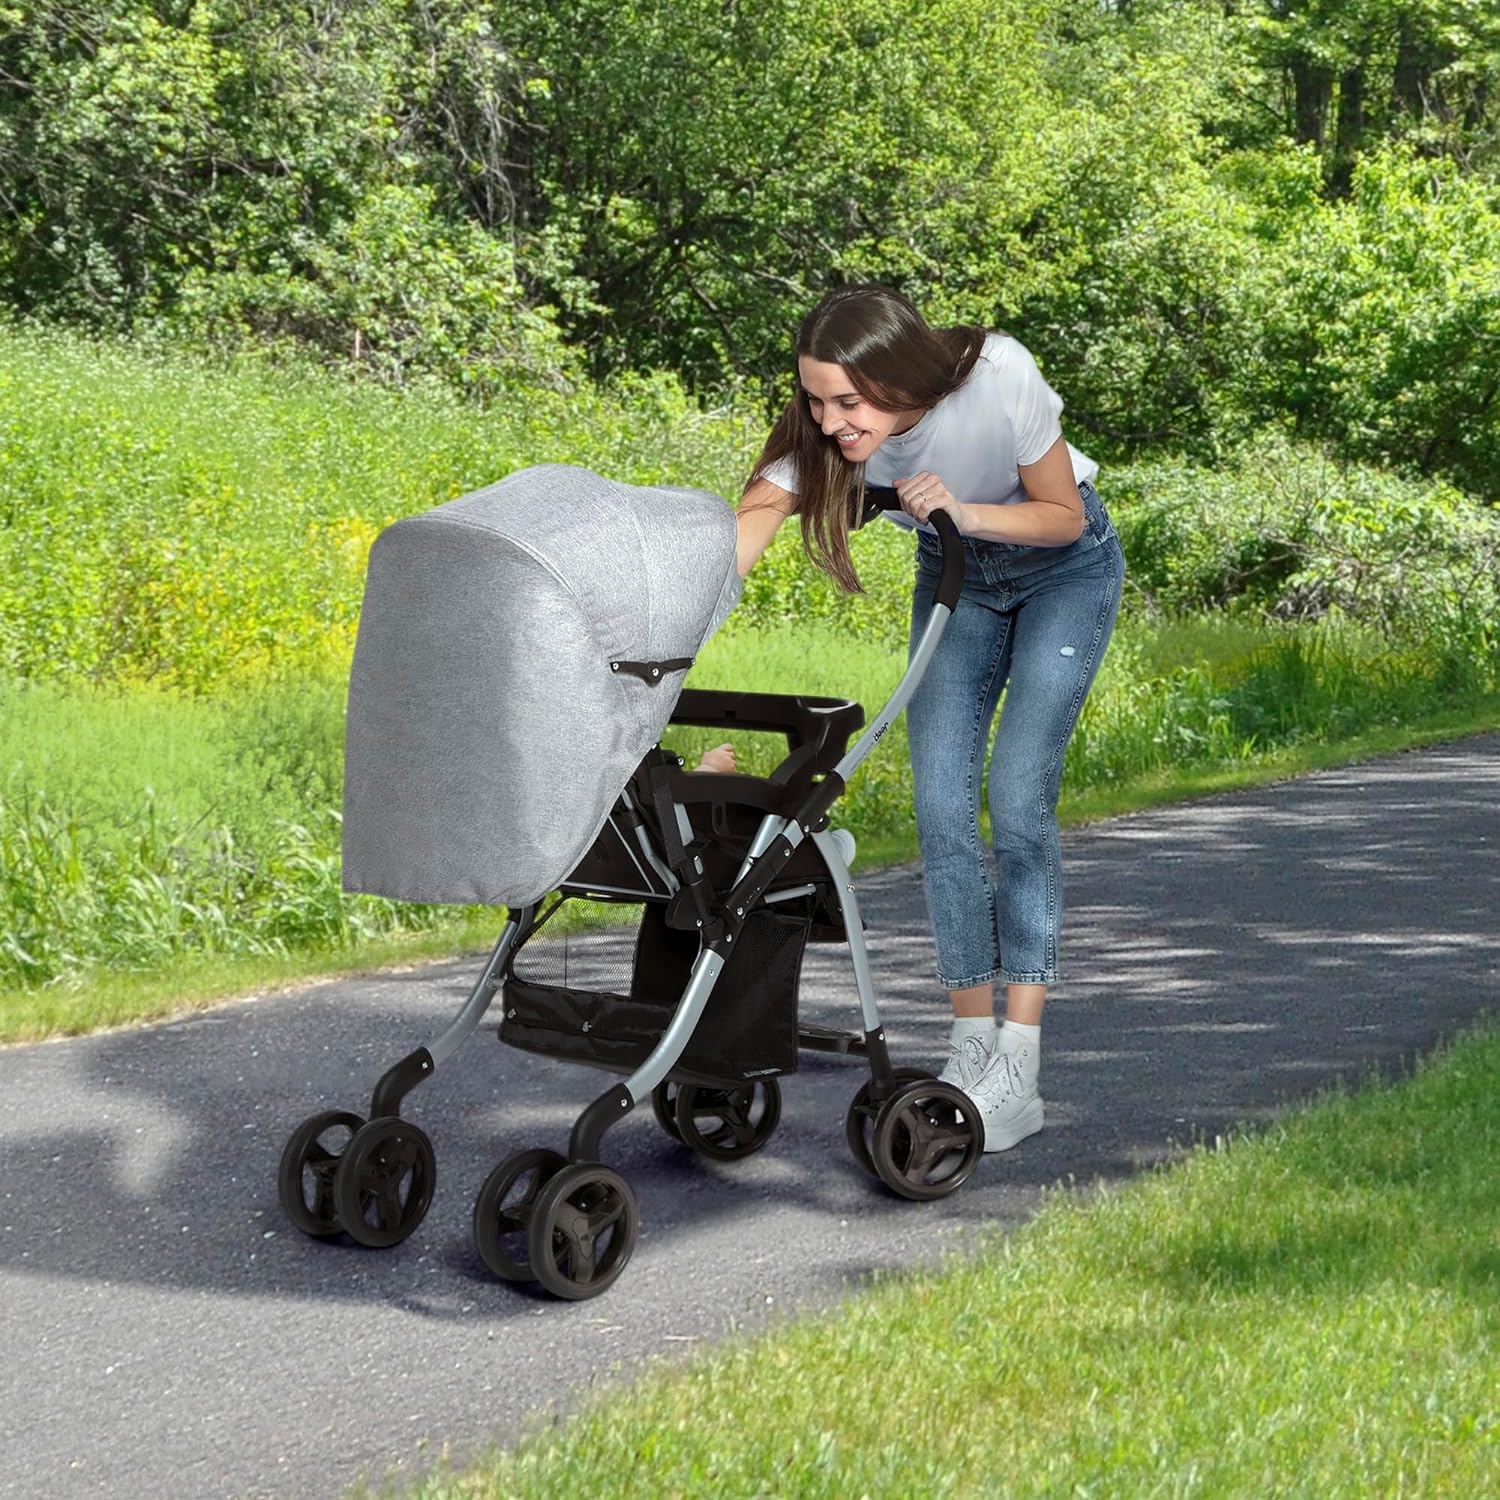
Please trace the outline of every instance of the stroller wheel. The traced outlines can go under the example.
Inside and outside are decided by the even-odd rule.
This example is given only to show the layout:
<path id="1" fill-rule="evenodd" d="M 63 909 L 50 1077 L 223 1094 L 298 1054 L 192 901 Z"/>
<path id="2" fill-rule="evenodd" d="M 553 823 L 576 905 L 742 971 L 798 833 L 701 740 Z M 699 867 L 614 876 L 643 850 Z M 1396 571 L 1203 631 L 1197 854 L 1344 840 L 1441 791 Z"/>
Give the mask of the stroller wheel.
<path id="1" fill-rule="evenodd" d="M 334 1176 L 349 1139 L 338 1142 L 336 1150 L 322 1139 L 339 1131 L 351 1138 L 364 1124 L 362 1117 L 352 1112 L 332 1110 L 310 1116 L 290 1136 L 282 1153 L 278 1177 L 279 1198 L 288 1217 L 297 1228 L 310 1236 L 323 1238 L 338 1234 L 341 1228 L 333 1194 Z"/>
<path id="2" fill-rule="evenodd" d="M 358 1243 L 375 1249 L 398 1244 L 418 1226 L 430 1205 L 435 1179 L 435 1162 L 432 1147 L 425 1133 L 410 1123 L 392 1116 L 373 1120 L 359 1130 L 346 1148 L 335 1175 L 333 1197 L 341 1228 Z"/>
<path id="3" fill-rule="evenodd" d="M 675 1107 L 675 1121 L 679 1138 L 692 1149 L 714 1159 L 731 1160 L 750 1155 L 764 1145 L 777 1127 L 781 1111 L 781 1093 L 774 1076 L 726 1087 L 708 1087 L 684 1083 L 678 1090 Z M 757 1111 L 757 1094 L 761 1105 Z"/>
<path id="4" fill-rule="evenodd" d="M 959 1088 L 931 1079 L 908 1084 L 887 1100 L 877 1117 L 870 1151 L 877 1174 L 893 1191 L 911 1200 L 929 1200 L 947 1196 L 966 1180 L 981 1155 L 984 1136 L 983 1124 L 975 1105 Z"/>
<path id="5" fill-rule="evenodd" d="M 675 1118 L 676 1103 L 679 1086 L 669 1080 L 665 1080 L 654 1088 L 651 1095 L 653 1112 L 659 1125 L 673 1140 L 682 1143 L 683 1139 Z"/>
<path id="6" fill-rule="evenodd" d="M 846 1116 L 846 1137 L 851 1153 L 861 1168 L 872 1176 L 879 1176 L 871 1152 L 871 1145 L 876 1119 L 880 1109 L 870 1098 L 874 1079 L 867 1079 L 856 1093 Z M 898 1091 L 903 1084 L 930 1079 L 930 1073 L 918 1068 L 907 1067 L 895 1069 L 893 1075 Z"/>
<path id="7" fill-rule="evenodd" d="M 620 1276 L 633 1250 L 638 1228 L 638 1210 L 633 1193 L 621 1175 L 598 1163 L 576 1163 L 565 1166 L 543 1184 L 532 1207 L 528 1238 L 531 1273 L 549 1292 L 568 1300 L 582 1300 L 602 1293 Z"/>
<path id="8" fill-rule="evenodd" d="M 544 1184 L 567 1164 L 565 1157 L 545 1147 L 519 1151 L 500 1162 L 487 1178 L 476 1200 L 473 1218 L 473 1232 L 477 1250 L 488 1268 L 504 1280 L 531 1281 L 534 1275 L 528 1254 L 528 1230 L 537 1198 Z"/>

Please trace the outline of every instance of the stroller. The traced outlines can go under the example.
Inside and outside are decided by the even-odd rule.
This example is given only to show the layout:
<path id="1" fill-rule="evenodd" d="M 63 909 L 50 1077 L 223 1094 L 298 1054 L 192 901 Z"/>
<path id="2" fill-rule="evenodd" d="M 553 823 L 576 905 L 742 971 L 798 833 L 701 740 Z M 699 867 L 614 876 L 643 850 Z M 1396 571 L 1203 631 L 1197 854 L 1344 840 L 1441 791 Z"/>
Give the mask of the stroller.
<path id="1" fill-rule="evenodd" d="M 508 919 L 466 1002 L 440 1036 L 396 1062 L 376 1083 L 367 1117 L 337 1108 L 314 1113 L 289 1136 L 280 1162 L 279 1195 L 289 1219 L 307 1235 L 395 1245 L 420 1224 L 435 1188 L 435 1159 L 427 1134 L 400 1114 L 404 1098 L 460 1047 L 500 993 L 502 1042 L 623 1075 L 578 1115 L 565 1154 L 537 1146 L 502 1159 L 480 1189 L 473 1214 L 476 1250 L 495 1275 L 578 1300 L 604 1292 L 626 1268 L 637 1235 L 638 1205 L 626 1179 L 601 1161 L 603 1134 L 647 1098 L 666 1135 L 704 1156 L 730 1161 L 760 1149 L 780 1119 L 779 1077 L 795 1070 L 800 1049 L 862 1056 L 870 1069 L 847 1110 L 847 1142 L 860 1167 L 907 1199 L 943 1198 L 967 1180 L 982 1151 L 983 1126 L 968 1096 L 921 1070 L 892 1067 L 877 1005 L 850 865 L 854 840 L 827 818 L 852 773 L 883 737 L 922 677 L 960 592 L 963 555 L 948 516 L 937 516 L 945 561 L 930 624 L 895 691 L 868 728 L 858 703 L 818 697 L 682 689 L 684 673 L 739 597 L 734 513 L 717 497 L 693 490 L 623 486 L 574 466 L 543 465 L 384 529 L 371 551 L 347 705 L 343 842 L 344 888 L 410 901 L 505 904 Z M 784 734 L 788 754 L 768 777 L 690 771 L 660 739 L 669 724 Z M 863 1022 L 858 1032 L 798 1024 L 796 985 L 808 941 L 848 943 Z M 603 917 L 626 908 L 634 929 L 602 924 L 586 943 L 534 941 L 566 902 Z M 898 503 L 894 491 L 867 491 L 856 526 Z"/>

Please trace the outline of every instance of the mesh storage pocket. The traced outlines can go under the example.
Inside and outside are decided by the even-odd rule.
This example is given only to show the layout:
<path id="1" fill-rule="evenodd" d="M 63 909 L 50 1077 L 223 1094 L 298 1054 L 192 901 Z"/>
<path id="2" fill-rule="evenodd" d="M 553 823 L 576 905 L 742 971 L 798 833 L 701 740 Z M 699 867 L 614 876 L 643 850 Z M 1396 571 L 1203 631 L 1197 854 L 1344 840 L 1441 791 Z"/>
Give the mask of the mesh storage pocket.
<path id="1" fill-rule="evenodd" d="M 629 957 L 628 986 L 585 988 L 621 957 L 618 928 L 611 953 L 601 944 L 587 963 L 574 956 L 552 954 L 550 983 L 537 971 L 550 965 L 520 965 L 531 944 L 521 950 L 515 972 L 505 981 L 501 1040 L 524 1049 L 624 1072 L 639 1066 L 659 1042 L 685 989 L 699 946 L 697 935 L 668 928 L 662 906 L 644 906 Z M 738 1079 L 794 1071 L 797 1057 L 797 984 L 808 931 L 807 916 L 757 909 L 749 915 L 693 1033 L 672 1071 L 715 1079 Z M 570 983 L 558 983 L 554 977 L 560 966 L 568 970 Z"/>

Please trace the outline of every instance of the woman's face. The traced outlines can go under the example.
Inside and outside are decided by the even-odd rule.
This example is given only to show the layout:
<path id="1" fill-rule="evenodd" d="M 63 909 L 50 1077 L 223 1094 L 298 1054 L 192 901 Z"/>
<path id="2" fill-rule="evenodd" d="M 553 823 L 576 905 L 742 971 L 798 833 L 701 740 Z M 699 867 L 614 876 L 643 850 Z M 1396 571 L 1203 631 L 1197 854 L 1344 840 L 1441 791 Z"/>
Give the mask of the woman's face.
<path id="1" fill-rule="evenodd" d="M 889 435 L 908 430 L 923 415 L 920 410 L 890 412 L 874 406 L 858 393 L 842 366 L 803 355 L 798 358 L 799 377 L 812 419 L 827 437 L 835 441 L 842 456 L 851 463 L 866 461 Z"/>

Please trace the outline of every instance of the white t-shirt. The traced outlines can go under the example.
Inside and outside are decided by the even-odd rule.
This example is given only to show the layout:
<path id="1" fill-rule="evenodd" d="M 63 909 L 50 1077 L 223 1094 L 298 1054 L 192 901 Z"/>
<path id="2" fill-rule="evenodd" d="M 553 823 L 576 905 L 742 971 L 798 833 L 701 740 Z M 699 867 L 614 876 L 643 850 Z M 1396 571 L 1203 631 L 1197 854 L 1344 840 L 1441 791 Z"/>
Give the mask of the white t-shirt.
<path id="1" fill-rule="evenodd" d="M 1062 400 L 1046 381 L 1028 350 L 1012 336 L 990 332 L 965 384 L 930 409 L 909 431 L 886 438 L 865 463 L 865 482 L 885 488 L 925 470 L 939 477 L 959 503 L 1010 504 L 1027 499 L 1016 466 L 1037 462 L 1061 436 Z M 768 466 L 757 475 L 794 494 L 799 490 L 795 462 L 788 456 Z M 1094 479 L 1099 465 L 1068 444 L 1075 482 Z M 916 528 L 919 524 L 901 510 L 883 513 L 898 524 Z"/>

